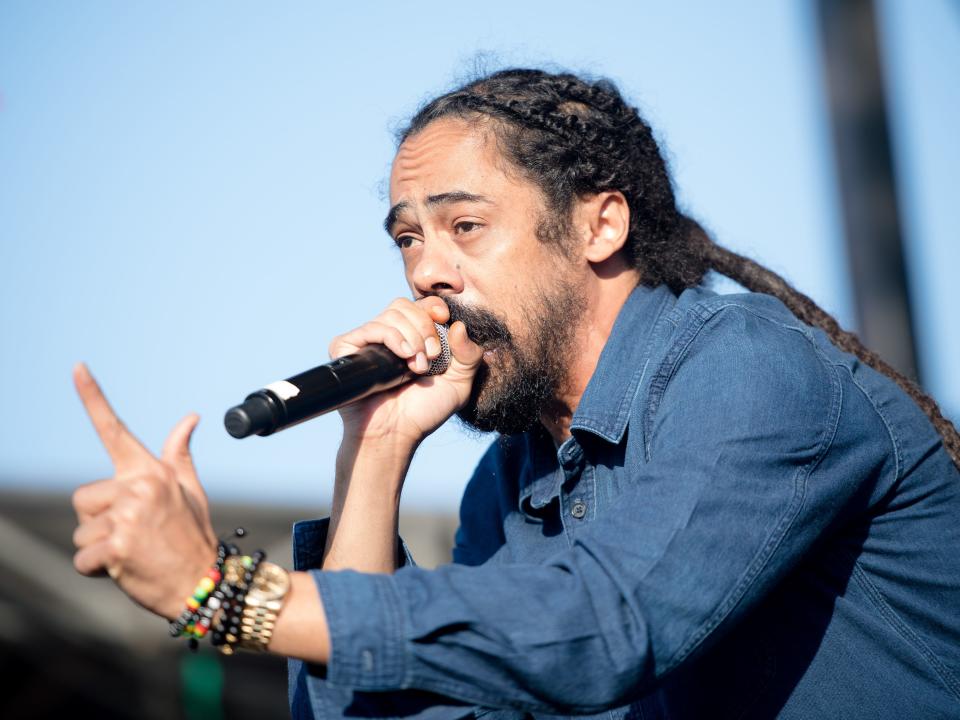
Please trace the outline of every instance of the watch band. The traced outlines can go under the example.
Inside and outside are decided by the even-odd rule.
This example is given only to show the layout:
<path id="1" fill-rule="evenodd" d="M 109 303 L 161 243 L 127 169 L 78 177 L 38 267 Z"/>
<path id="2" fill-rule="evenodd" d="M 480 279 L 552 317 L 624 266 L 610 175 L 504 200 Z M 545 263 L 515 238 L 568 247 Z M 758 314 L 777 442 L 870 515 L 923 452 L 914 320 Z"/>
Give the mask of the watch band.
<path id="1" fill-rule="evenodd" d="M 290 585 L 289 573 L 278 565 L 264 561 L 259 564 L 245 593 L 243 609 L 240 620 L 238 647 L 259 652 L 266 651 L 271 640 L 278 616 L 283 607 Z"/>
<path id="2" fill-rule="evenodd" d="M 290 587 L 290 575 L 284 568 L 264 560 L 264 553 L 259 551 L 252 556 L 230 557 L 225 561 L 223 571 L 224 581 L 227 585 L 224 606 L 218 614 L 217 632 L 213 635 L 213 641 L 223 654 L 230 655 L 238 648 L 260 652 L 265 651 L 270 643 L 277 618 L 281 610 Z"/>
<path id="3" fill-rule="evenodd" d="M 241 621 L 240 634 L 238 646 L 245 649 L 261 652 L 266 651 L 272 636 L 278 614 L 278 611 L 265 607 L 248 607 L 244 609 Z"/>

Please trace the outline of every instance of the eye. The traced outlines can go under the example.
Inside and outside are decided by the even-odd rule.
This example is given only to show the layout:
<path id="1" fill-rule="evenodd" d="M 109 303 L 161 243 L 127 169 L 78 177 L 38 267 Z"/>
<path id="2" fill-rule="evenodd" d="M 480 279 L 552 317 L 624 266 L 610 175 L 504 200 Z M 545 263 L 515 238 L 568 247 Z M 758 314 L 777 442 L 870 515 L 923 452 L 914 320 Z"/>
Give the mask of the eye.
<path id="1" fill-rule="evenodd" d="M 457 232 L 459 234 L 467 233 L 482 227 L 481 223 L 465 220 L 464 221 L 460 221 L 454 224 L 454 228 Z"/>
<path id="2" fill-rule="evenodd" d="M 416 242 L 416 238 L 414 236 L 406 235 L 402 235 L 395 238 L 395 243 L 398 248 L 403 249 L 409 249 Z"/>

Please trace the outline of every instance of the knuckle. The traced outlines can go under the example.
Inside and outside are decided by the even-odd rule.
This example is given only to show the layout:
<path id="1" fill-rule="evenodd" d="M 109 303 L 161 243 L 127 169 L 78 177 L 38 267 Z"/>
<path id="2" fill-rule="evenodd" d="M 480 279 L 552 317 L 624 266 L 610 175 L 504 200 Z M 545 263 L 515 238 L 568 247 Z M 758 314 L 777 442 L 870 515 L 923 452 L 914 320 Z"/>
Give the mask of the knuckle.
<path id="1" fill-rule="evenodd" d="M 364 345 L 374 343 L 380 343 L 386 336 L 392 326 L 378 319 L 367 323 L 364 327 L 363 340 L 357 345 Z"/>
<path id="2" fill-rule="evenodd" d="M 337 335 L 339 336 L 334 337 L 328 346 L 328 353 L 331 358 L 335 357 L 340 345 L 342 342 L 342 335 Z"/>
<path id="3" fill-rule="evenodd" d="M 418 318 L 417 328 L 421 334 L 423 334 L 424 338 L 437 335 L 437 331 L 433 319 L 425 315 Z"/>
<path id="4" fill-rule="evenodd" d="M 408 321 L 419 335 L 426 337 L 435 332 L 433 322 L 431 318 L 427 313 L 422 311 L 422 309 L 418 309 L 418 311 L 408 316 Z"/>
<path id="5" fill-rule="evenodd" d="M 396 325 L 404 322 L 406 318 L 405 314 L 399 310 L 395 309 L 389 309 L 380 316 L 385 323 L 387 322 L 391 325 Z"/>
<path id="6" fill-rule="evenodd" d="M 131 482 L 129 488 L 132 495 L 139 500 L 148 503 L 155 503 L 160 497 L 160 484 L 154 476 L 150 475 L 138 477 Z"/>
<path id="7" fill-rule="evenodd" d="M 416 304 L 422 308 L 427 309 L 432 307 L 436 307 L 440 304 L 445 305 L 444 301 L 436 295 L 428 295 L 419 299 Z"/>
<path id="8" fill-rule="evenodd" d="M 112 524 L 116 527 L 128 527 L 135 526 L 140 518 L 140 507 L 138 503 L 127 503 L 119 503 L 111 512 L 111 518 Z"/>
<path id="9" fill-rule="evenodd" d="M 121 533 L 113 533 L 106 542 L 108 559 L 110 563 L 122 561 L 126 559 L 129 553 L 129 543 L 125 535 Z"/>
<path id="10" fill-rule="evenodd" d="M 427 326 L 432 329 L 434 321 L 431 312 L 442 308 L 446 312 L 448 309 L 446 303 L 438 297 L 434 296 L 430 296 L 418 301 L 417 306 L 419 319 Z"/>

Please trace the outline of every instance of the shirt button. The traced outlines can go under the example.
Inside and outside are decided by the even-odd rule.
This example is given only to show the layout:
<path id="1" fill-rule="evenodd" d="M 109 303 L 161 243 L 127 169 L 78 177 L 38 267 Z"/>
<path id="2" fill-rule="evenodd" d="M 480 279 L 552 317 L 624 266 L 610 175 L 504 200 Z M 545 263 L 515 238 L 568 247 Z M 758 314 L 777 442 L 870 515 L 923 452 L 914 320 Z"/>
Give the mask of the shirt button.
<path id="1" fill-rule="evenodd" d="M 361 653 L 361 662 L 363 670 L 367 672 L 372 672 L 374 668 L 374 656 L 371 650 L 365 648 Z"/>
<path id="2" fill-rule="evenodd" d="M 572 516 L 577 519 L 581 519 L 585 516 L 587 509 L 586 505 L 582 500 L 578 500 L 573 503 L 570 511 Z"/>

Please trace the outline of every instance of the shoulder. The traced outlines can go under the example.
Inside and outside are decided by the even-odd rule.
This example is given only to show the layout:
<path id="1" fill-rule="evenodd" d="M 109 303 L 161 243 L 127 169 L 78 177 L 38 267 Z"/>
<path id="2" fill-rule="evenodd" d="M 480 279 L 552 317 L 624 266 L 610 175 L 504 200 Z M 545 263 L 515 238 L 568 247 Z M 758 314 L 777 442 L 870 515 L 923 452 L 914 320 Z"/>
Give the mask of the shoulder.
<path id="1" fill-rule="evenodd" d="M 823 353 L 814 336 L 814 331 L 798 319 L 775 297 L 755 293 L 707 297 L 684 293 L 668 318 L 674 327 L 657 369 L 657 374 L 667 381 L 681 368 L 689 369 L 697 365 L 708 365 L 712 372 L 700 379 L 705 383 L 719 388 L 722 379 L 761 380 L 796 387 L 808 381 L 826 378 L 832 364 Z M 688 382 L 698 379 L 687 377 Z"/>
<path id="2" fill-rule="evenodd" d="M 800 444 L 816 440 L 818 447 L 835 426 L 840 411 L 841 391 L 837 372 L 815 341 L 813 331 L 794 316 L 775 298 L 763 294 L 713 295 L 698 290 L 684 292 L 667 318 L 672 328 L 650 375 L 646 402 L 642 404 L 644 426 L 648 439 L 663 421 L 681 419 L 702 428 L 713 427 L 728 434 L 732 424 L 740 424 L 745 432 L 761 433 L 778 428 L 777 434 L 796 437 Z"/>

